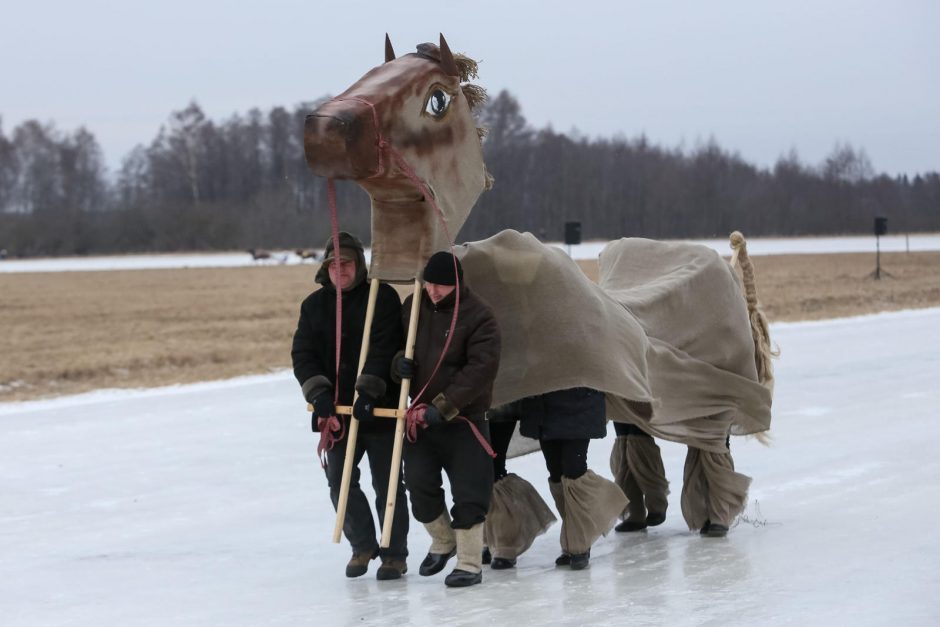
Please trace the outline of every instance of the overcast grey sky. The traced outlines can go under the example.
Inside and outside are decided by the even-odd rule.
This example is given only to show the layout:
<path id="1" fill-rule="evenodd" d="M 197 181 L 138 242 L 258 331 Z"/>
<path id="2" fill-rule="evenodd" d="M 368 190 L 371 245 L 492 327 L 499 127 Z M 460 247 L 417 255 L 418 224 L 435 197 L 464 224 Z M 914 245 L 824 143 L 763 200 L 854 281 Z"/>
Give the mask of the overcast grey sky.
<path id="1" fill-rule="evenodd" d="M 28 118 L 54 122 L 61 131 L 86 126 L 98 139 L 112 168 L 138 143 L 149 144 L 170 113 L 195 99 L 211 118 L 219 121 L 253 107 L 288 106 L 339 92 L 383 59 L 383 37 L 387 30 L 399 55 L 443 32 L 452 48 L 481 60 L 479 83 L 493 93 L 506 88 L 518 98 L 531 125 L 598 136 L 645 134 L 655 144 L 689 149 L 710 138 L 759 166 L 769 166 L 793 148 L 804 162 L 816 165 L 841 141 L 866 150 L 876 170 L 893 174 L 940 170 L 940 2 L 898 0 L 657 2 L 570 0 L 561 3 L 506 0 L 443 1 L 272 0 L 252 3 L 216 0 L 60 0 L 0 0 L 3 25 L 0 41 L 0 112 L 5 133 Z"/>

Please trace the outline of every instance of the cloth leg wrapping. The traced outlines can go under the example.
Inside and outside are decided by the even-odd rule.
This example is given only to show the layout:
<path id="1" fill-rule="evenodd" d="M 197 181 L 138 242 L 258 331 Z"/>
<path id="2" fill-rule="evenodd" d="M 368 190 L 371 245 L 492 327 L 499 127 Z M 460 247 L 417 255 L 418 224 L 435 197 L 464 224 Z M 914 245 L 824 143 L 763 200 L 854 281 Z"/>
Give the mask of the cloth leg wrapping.
<path id="1" fill-rule="evenodd" d="M 572 554 L 586 553 L 596 540 L 609 531 L 627 505 L 627 500 L 622 490 L 614 483 L 589 470 L 577 479 L 562 478 L 561 484 L 565 508 L 562 524 L 563 547 L 567 545 L 567 551 Z"/>
<path id="2" fill-rule="evenodd" d="M 622 436 L 615 439 L 610 458 L 610 467 L 616 484 L 620 486 L 628 500 L 627 509 L 620 514 L 623 519 L 640 523 L 645 522 L 647 512 L 644 503 L 643 493 L 633 474 L 630 470 L 628 459 L 628 436 Z"/>
<path id="3" fill-rule="evenodd" d="M 557 519 L 532 484 L 517 475 L 510 473 L 494 484 L 491 506 L 484 525 L 484 535 L 494 557 L 498 557 L 513 560 L 530 548 L 536 537 L 546 531 Z"/>
<path id="4" fill-rule="evenodd" d="M 736 516 L 744 510 L 751 478 L 734 470 L 733 460 L 730 453 L 712 453 L 689 446 L 684 469 L 684 480 L 681 498 L 681 506 L 684 517 L 690 529 L 695 530 L 700 529 L 707 520 L 730 527 Z"/>
<path id="5" fill-rule="evenodd" d="M 669 483 L 666 477 L 660 449 L 652 437 L 645 435 L 632 435 L 627 437 L 626 457 L 629 465 L 630 473 L 644 496 L 646 509 L 652 512 L 665 513 L 668 506 Z"/>

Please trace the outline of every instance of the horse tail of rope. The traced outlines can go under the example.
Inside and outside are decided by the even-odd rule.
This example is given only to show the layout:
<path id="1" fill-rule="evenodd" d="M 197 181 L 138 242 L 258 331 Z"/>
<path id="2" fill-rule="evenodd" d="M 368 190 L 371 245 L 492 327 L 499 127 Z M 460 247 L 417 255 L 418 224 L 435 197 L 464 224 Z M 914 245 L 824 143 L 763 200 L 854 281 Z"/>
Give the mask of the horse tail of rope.
<path id="1" fill-rule="evenodd" d="M 771 346 L 768 321 L 760 306 L 757 295 L 755 275 L 753 265 L 748 255 L 746 241 L 742 233 L 735 231 L 730 235 L 731 246 L 734 252 L 730 264 L 740 268 L 743 280 L 744 294 L 747 305 L 752 335 L 755 347 L 755 358 L 759 382 L 772 389 L 774 380 L 771 358 L 779 356 L 779 351 L 772 349 Z"/>
<path id="2" fill-rule="evenodd" d="M 743 281 L 744 296 L 746 301 L 751 329 L 755 350 L 755 360 L 759 382 L 772 392 L 774 385 L 773 367 L 771 359 L 779 356 L 779 350 L 772 349 L 770 338 L 768 321 L 758 301 L 754 268 L 747 251 L 746 241 L 742 233 L 738 231 L 733 231 L 730 236 L 730 244 L 733 251 L 730 263 L 733 268 L 740 268 Z M 755 435 L 761 443 L 768 444 L 768 439 L 766 433 L 760 433 Z"/>

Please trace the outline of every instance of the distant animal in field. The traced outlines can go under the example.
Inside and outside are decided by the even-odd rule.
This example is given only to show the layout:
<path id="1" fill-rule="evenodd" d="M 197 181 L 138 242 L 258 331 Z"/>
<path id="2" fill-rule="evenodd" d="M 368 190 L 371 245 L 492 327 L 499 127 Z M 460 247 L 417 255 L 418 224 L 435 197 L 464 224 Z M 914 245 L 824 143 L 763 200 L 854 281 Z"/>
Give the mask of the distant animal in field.
<path id="1" fill-rule="evenodd" d="M 253 260 L 257 261 L 262 260 L 266 260 L 271 258 L 271 253 L 265 250 L 261 249 L 256 249 L 248 249 L 247 252 L 251 255 Z"/>
<path id="2" fill-rule="evenodd" d="M 314 261 L 318 261 L 321 257 L 319 253 L 314 249 L 296 249 L 294 253 L 302 259 L 300 260 L 305 260 L 310 259 Z"/>

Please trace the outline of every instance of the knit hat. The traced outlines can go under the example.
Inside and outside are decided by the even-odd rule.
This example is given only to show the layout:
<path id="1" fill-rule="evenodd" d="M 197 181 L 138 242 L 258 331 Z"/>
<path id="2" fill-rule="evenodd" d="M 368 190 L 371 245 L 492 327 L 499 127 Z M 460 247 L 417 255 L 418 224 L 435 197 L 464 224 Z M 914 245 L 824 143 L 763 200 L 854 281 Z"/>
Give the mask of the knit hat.
<path id="1" fill-rule="evenodd" d="M 463 272 L 459 259 L 456 259 L 449 251 L 439 251 L 430 257 L 424 270 L 423 277 L 425 282 L 449 286 L 457 284 L 457 279 L 463 282 Z M 456 262 L 456 278 L 455 276 L 454 266 Z"/>

